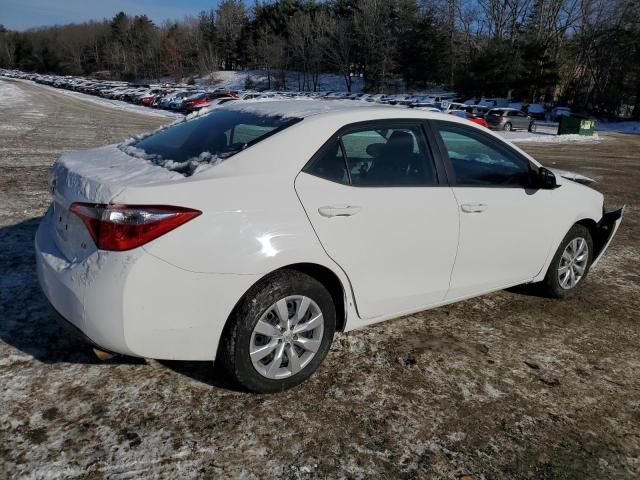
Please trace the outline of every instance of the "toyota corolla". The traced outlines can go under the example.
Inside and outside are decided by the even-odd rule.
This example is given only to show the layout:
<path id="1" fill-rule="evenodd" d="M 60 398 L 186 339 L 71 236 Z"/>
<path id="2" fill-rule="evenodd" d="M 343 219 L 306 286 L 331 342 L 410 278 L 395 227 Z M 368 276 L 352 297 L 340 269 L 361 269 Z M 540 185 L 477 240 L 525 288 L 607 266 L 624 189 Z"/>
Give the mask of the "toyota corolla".
<path id="1" fill-rule="evenodd" d="M 37 267 L 42 289 L 59 317 L 101 351 L 157 359 L 213 360 L 243 387 L 256 392 L 276 392 L 301 383 L 319 367 L 330 347 L 334 334 L 521 284 L 535 284 L 552 297 L 565 297 L 577 289 L 603 254 L 620 223 L 623 209 L 606 212 L 600 192 L 545 168 L 527 154 L 491 132 L 462 119 L 426 111 L 337 101 L 290 100 L 234 103 L 123 144 L 66 154 L 54 164 L 51 180 L 53 201 L 36 235 Z"/>

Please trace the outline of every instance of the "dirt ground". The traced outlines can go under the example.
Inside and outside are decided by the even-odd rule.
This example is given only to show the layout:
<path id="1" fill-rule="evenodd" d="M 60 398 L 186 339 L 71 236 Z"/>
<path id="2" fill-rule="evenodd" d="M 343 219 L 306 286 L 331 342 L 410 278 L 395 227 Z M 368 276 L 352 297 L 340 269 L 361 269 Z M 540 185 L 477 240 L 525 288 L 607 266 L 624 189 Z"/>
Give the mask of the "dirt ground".
<path id="1" fill-rule="evenodd" d="M 107 144 L 155 127 L 168 120 L 109 109 L 31 84 L 0 81 L 11 98 L 0 98 L 0 478 L 279 478 L 286 479 L 313 478 L 472 479 L 596 479 L 639 478 L 640 470 L 640 136 L 606 135 L 600 143 L 567 145 L 523 144 L 524 148 L 545 163 L 595 177 L 610 206 L 628 205 L 625 220 L 608 254 L 575 297 L 562 301 L 505 291 L 381 324 L 362 331 L 339 334 L 323 366 L 305 385 L 279 395 L 259 396 L 222 388 L 208 363 L 160 362 L 121 358 L 100 364 L 85 345 L 68 336 L 50 318 L 36 279 L 32 245 L 37 223 L 48 205 L 47 180 L 49 166 L 62 151 Z"/>

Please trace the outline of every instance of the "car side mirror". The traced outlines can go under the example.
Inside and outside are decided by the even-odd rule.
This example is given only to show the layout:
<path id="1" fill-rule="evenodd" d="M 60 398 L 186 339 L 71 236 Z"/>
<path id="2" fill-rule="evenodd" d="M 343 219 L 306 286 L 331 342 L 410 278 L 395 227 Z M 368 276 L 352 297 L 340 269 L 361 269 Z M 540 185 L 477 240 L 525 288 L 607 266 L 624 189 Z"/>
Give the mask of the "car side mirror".
<path id="1" fill-rule="evenodd" d="M 538 171 L 538 187 L 542 189 L 554 189 L 558 187 L 555 174 L 550 170 L 544 167 L 540 167 Z"/>

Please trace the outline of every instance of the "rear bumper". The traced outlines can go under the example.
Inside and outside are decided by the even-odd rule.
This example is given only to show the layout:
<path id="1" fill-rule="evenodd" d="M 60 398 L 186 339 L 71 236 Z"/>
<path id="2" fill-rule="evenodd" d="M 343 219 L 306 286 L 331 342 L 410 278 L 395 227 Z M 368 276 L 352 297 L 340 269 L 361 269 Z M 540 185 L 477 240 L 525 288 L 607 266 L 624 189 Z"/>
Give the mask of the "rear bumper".
<path id="1" fill-rule="evenodd" d="M 78 338 L 93 347 L 99 350 L 105 351 L 109 353 L 115 353 L 117 352 L 112 352 L 100 345 L 99 345 L 91 339 L 81 330 L 72 323 L 66 319 L 55 309 L 51 303 L 49 303 L 49 309 L 51 314 L 59 325 L 70 334 Z"/>
<path id="2" fill-rule="evenodd" d="M 179 268 L 154 256 L 141 248 L 124 252 L 96 251 L 80 262 L 69 262 L 55 244 L 49 214 L 40 223 L 35 242 L 37 272 L 40 285 L 47 299 L 59 316 L 86 340 L 102 350 L 137 357 L 180 360 L 214 360 L 218 342 L 227 319 L 236 303 L 259 277 L 254 275 L 196 273 Z"/>

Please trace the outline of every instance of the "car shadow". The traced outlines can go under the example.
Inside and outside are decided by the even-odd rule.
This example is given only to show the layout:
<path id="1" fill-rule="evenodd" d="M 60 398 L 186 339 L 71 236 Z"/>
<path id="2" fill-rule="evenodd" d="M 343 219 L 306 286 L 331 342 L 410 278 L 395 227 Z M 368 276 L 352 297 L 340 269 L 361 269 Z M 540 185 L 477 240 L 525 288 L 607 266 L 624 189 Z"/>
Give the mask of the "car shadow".
<path id="1" fill-rule="evenodd" d="M 549 299 L 549 296 L 546 294 L 541 286 L 537 284 L 523 284 L 519 285 L 505 289 L 507 292 L 519 295 L 535 297 Z"/>
<path id="2" fill-rule="evenodd" d="M 203 384 L 227 390 L 246 393 L 247 391 L 234 382 L 210 361 L 186 361 L 164 360 L 157 360 L 160 364 L 177 373 L 183 375 Z"/>
<path id="3" fill-rule="evenodd" d="M 104 363 L 97 358 L 88 344 L 70 334 L 55 321 L 47 301 L 40 289 L 36 272 L 34 239 L 41 217 L 36 217 L 12 225 L 0 227 L 0 341 L 44 363 L 70 363 L 99 364 Z M 144 363 L 144 359 L 125 357 L 115 357 L 105 363 Z"/>

